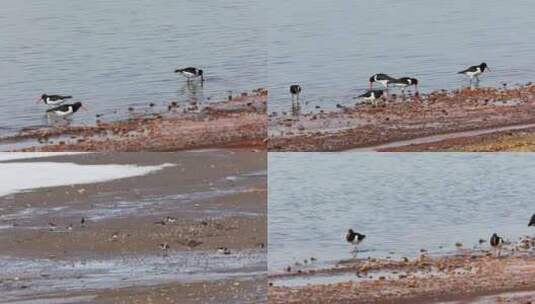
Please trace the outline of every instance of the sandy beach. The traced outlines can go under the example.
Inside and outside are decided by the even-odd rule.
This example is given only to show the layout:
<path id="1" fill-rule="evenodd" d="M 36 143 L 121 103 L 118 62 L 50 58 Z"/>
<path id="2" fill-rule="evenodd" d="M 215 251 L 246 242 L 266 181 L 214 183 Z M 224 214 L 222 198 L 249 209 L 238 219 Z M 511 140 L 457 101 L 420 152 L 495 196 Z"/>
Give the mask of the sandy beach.
<path id="1" fill-rule="evenodd" d="M 175 303 L 253 303 L 265 301 L 266 273 L 266 153 L 237 150 L 204 150 L 175 153 L 90 153 L 8 161 L 3 164 L 40 165 L 46 163 L 73 164 L 85 167 L 110 165 L 155 168 L 152 173 L 100 182 L 30 189 L 0 197 L 0 263 L 4 271 L 0 276 L 0 292 L 5 295 L 0 303 L 18 303 L 24 301 L 48 299 L 52 303 Z M 170 248 L 165 252 L 158 246 L 166 242 Z M 224 254 L 217 249 L 221 247 L 229 248 L 229 252 Z"/>
<path id="2" fill-rule="evenodd" d="M 516 87 L 466 89 L 451 91 L 437 91 L 417 97 L 409 95 L 405 96 L 391 94 L 388 100 L 375 105 L 369 104 L 358 104 L 354 106 L 340 106 L 338 111 L 328 111 L 318 110 L 294 116 L 271 113 L 268 118 L 269 130 L 269 140 L 268 147 L 270 151 L 337 151 L 357 149 L 378 150 L 400 150 L 404 149 L 413 151 L 428 150 L 437 142 L 445 142 L 444 149 L 454 150 L 460 147 L 446 143 L 463 138 L 466 146 L 479 143 L 482 132 L 486 137 L 494 136 L 506 127 L 514 127 L 514 131 L 505 129 L 506 132 L 529 132 L 535 122 L 532 115 L 535 108 L 535 86 L 530 83 Z"/>
<path id="3" fill-rule="evenodd" d="M 205 148 L 238 147 L 249 147 L 261 149 L 265 148 L 264 140 L 267 136 L 266 115 L 267 91 L 261 88 L 248 92 L 244 92 L 237 95 L 229 95 L 228 100 L 216 102 L 180 104 L 175 101 L 170 101 L 167 109 L 155 110 L 148 106 L 144 108 L 130 108 L 130 119 L 115 121 L 107 121 L 105 116 L 95 118 L 95 125 L 73 125 L 23 129 L 16 135 L 0 138 L 0 151 L 103 151 L 107 152 L 118 151 L 128 152 L 139 151 L 152 151 L 161 152 Z"/>

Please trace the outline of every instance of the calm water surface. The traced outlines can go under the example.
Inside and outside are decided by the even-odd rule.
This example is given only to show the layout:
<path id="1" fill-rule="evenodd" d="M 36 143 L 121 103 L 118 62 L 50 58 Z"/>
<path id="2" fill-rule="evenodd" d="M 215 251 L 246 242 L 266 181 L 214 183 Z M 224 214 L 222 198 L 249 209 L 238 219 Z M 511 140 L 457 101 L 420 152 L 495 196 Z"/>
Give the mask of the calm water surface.
<path id="1" fill-rule="evenodd" d="M 147 109 L 151 101 L 163 109 L 169 100 L 189 101 L 192 97 L 201 100 L 224 98 L 229 90 L 235 91 L 250 90 L 266 84 L 266 14 L 261 1 L 237 0 L 220 1 L 210 0 L 127 0 L 109 1 L 57 0 L 53 1 L 39 0 L 3 0 L 0 18 L 0 135 L 28 126 L 40 125 L 46 122 L 43 117 L 46 106 L 35 104 L 37 97 L 44 92 L 74 95 L 76 100 L 84 101 L 90 112 L 76 113 L 75 122 L 94 123 L 96 114 L 109 111 L 108 119 L 126 116 L 128 106 L 135 106 L 139 109 Z M 204 87 L 189 86 L 173 72 L 176 67 L 197 66 L 204 69 L 207 77 Z"/>
<path id="2" fill-rule="evenodd" d="M 474 248 L 480 238 L 488 239 L 494 231 L 513 241 L 524 235 L 535 234 L 535 229 L 528 229 L 527 225 L 531 216 L 535 211 L 535 187 L 535 154 L 500 154 L 426 153 L 397 154 L 337 153 L 270 153 L 269 158 L 268 184 L 269 240 L 269 269 L 273 272 L 281 271 L 284 266 L 313 257 L 318 258 L 317 266 L 331 265 L 339 260 L 353 258 L 352 247 L 346 243 L 344 237 L 349 227 L 368 235 L 359 248 L 358 258 L 416 256 L 423 247 L 433 254 L 448 254 L 456 251 L 455 242 L 462 242 L 465 248 Z"/>
<path id="3" fill-rule="evenodd" d="M 270 111 L 288 110 L 290 103 L 289 84 L 300 83 L 303 87 L 302 100 L 309 103 L 305 110 L 311 110 L 314 106 L 333 107 L 338 103 L 352 102 L 352 98 L 368 87 L 367 81 L 372 74 L 383 72 L 399 77 L 409 74 L 421 80 L 421 92 L 439 89 L 450 89 L 460 87 L 468 83 L 456 72 L 466 67 L 486 61 L 493 72 L 482 77 L 481 86 L 522 83 L 535 80 L 535 31 L 529 30 L 535 28 L 535 7 L 532 1 L 526 0 L 501 1 L 495 0 L 448 1 L 410 0 L 403 1 L 387 0 L 339 1 L 335 3 L 321 0 L 300 0 L 292 1 L 274 0 L 269 2 L 269 29 L 268 76 L 270 95 Z"/>

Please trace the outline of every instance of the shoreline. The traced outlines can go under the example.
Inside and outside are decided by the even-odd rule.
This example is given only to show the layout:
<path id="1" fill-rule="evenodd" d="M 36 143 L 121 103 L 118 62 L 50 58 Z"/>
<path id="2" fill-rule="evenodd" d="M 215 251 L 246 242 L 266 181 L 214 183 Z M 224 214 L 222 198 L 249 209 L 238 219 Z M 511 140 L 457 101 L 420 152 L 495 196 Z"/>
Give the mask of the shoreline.
<path id="1" fill-rule="evenodd" d="M 270 114 L 268 118 L 269 128 L 269 136 L 268 147 L 269 151 L 344 151 L 356 149 L 371 149 L 375 147 L 403 141 L 414 142 L 427 137 L 443 137 L 460 132 L 474 132 L 514 126 L 534 124 L 535 102 L 535 85 L 529 84 L 514 88 L 484 88 L 449 91 L 442 90 L 423 95 L 418 98 L 394 96 L 391 100 L 376 107 L 370 104 L 360 104 L 355 107 L 341 107 L 341 110 L 328 112 L 308 113 L 297 116 L 281 116 Z M 410 151 L 419 151 L 417 147 Z"/>
<path id="2" fill-rule="evenodd" d="M 0 237 L 0 264 L 4 263 L 4 271 L 0 278 L 0 292 L 6 296 L 7 302 L 53 298 L 58 301 L 87 295 L 90 302 L 96 299 L 105 303 L 120 301 L 152 301 L 158 303 L 210 303 L 212 297 L 226 299 L 231 303 L 233 299 L 254 299 L 267 284 L 265 276 L 267 256 L 265 245 L 267 241 L 267 210 L 265 176 L 266 153 L 235 149 L 162 153 L 90 153 L 12 160 L 8 163 L 71 162 L 86 166 L 107 164 L 149 166 L 166 163 L 174 165 L 149 174 L 90 184 L 68 185 L 33 189 L 1 197 L 2 207 Z M 165 225 L 157 224 L 168 215 L 174 217 L 177 221 Z M 169 243 L 168 256 L 163 256 L 158 244 Z M 228 256 L 218 252 L 219 247 L 227 247 L 232 251 Z M 51 221 L 57 226 L 52 232 L 48 225 Z M 86 216 L 86 223 L 82 226 L 79 219 Z M 211 289 L 214 294 L 206 295 L 204 289 Z"/>
<path id="3" fill-rule="evenodd" d="M 245 147 L 250 148 L 265 149 L 266 127 L 267 90 L 261 88 L 248 92 L 244 92 L 228 100 L 203 104 L 191 104 L 187 106 L 171 103 L 167 112 L 151 113 L 133 113 L 130 119 L 106 122 L 101 118 L 97 118 L 95 126 L 82 126 L 76 125 L 63 127 L 45 128 L 30 128 L 21 130 L 17 135 L 0 138 L 0 150 L 16 152 L 53 151 L 104 151 L 108 152 L 117 151 L 153 151 L 160 152 L 207 148 Z"/>
<path id="4" fill-rule="evenodd" d="M 535 239 L 531 239 L 530 249 L 520 250 L 516 247 L 512 247 L 515 251 L 499 258 L 495 257 L 490 251 L 466 251 L 452 256 L 429 256 L 423 253 L 416 259 L 404 259 L 398 260 L 370 258 L 365 260 L 354 260 L 344 261 L 331 268 L 306 270 L 290 273 L 269 274 L 270 286 L 268 292 L 268 303 L 276 304 L 281 303 L 438 303 L 457 301 L 463 303 L 486 303 L 485 298 L 502 299 L 508 303 L 529 303 L 529 300 L 535 300 L 535 255 L 533 251 Z M 325 276 L 327 280 L 320 284 L 314 283 L 291 287 L 277 284 L 273 281 L 295 278 L 306 279 L 315 276 Z M 337 282 L 329 282 L 327 277 L 345 274 L 353 279 Z"/>

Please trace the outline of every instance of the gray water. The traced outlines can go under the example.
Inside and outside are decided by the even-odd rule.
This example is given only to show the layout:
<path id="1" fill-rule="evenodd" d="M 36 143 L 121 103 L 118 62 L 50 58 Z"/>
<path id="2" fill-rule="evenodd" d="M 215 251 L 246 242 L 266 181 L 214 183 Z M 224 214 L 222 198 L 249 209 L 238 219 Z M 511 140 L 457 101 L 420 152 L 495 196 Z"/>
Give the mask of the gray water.
<path id="1" fill-rule="evenodd" d="M 238 0 L 219 1 L 211 0 L 128 0 L 109 1 L 57 0 L 53 1 L 41 0 L 20 1 L 16 0 L 3 0 L 0 15 L 0 135 L 11 133 L 23 127 L 49 124 L 44 118 L 45 105 L 36 105 L 36 100 L 42 93 L 74 95 L 76 101 L 83 101 L 89 111 L 76 113 L 74 123 L 95 123 L 95 114 L 109 112 L 103 119 L 114 119 L 128 117 L 128 107 L 133 106 L 138 110 L 163 111 L 170 100 L 185 102 L 194 99 L 204 101 L 226 98 L 229 90 L 235 92 L 254 89 L 266 85 L 266 25 L 265 10 L 261 1 Z M 187 86 L 185 81 L 173 72 L 176 67 L 196 66 L 204 69 L 207 78 L 204 86 Z M 149 109 L 149 102 L 156 103 L 155 109 Z"/>
<path id="2" fill-rule="evenodd" d="M 303 110 L 307 111 L 318 105 L 323 108 L 334 107 L 337 103 L 346 104 L 355 102 L 352 98 L 367 89 L 369 77 L 376 73 L 388 73 L 395 77 L 414 76 L 421 81 L 420 93 L 438 89 L 455 89 L 469 84 L 458 72 L 468 66 L 478 64 L 485 60 L 492 72 L 481 77 L 481 86 L 498 86 L 505 82 L 511 85 L 533 81 L 535 77 L 535 31 L 534 6 L 533 1 L 525 0 L 502 1 L 496 0 L 454 0 L 450 1 L 408 0 L 402 1 L 386 0 L 339 1 L 335 3 L 321 0 L 293 1 L 274 0 L 269 2 L 269 23 L 268 76 L 270 95 L 270 111 L 289 110 L 291 102 L 288 86 L 293 83 L 300 83 L 303 88 L 301 101 L 309 103 Z"/>
<path id="3" fill-rule="evenodd" d="M 353 247 L 344 240 L 347 229 L 352 228 L 368 236 L 360 246 L 357 258 L 378 257 L 416 257 L 421 249 L 426 249 L 432 254 L 449 254 L 457 251 L 455 242 L 461 242 L 466 250 L 476 247 L 480 238 L 488 240 L 493 231 L 514 242 L 523 235 L 535 235 L 535 229 L 526 227 L 534 210 L 535 155 L 525 154 L 414 153 L 408 154 L 384 153 L 271 153 L 269 157 L 268 170 L 269 254 L 268 263 L 270 272 L 280 272 L 284 267 L 313 257 L 317 257 L 316 267 L 330 266 L 341 260 L 353 258 Z M 488 243 L 482 246 L 487 249 Z"/>
<path id="4" fill-rule="evenodd" d="M 6 283 L 0 286 L 0 291 L 3 296 L 0 300 L 1 303 L 37 296 L 48 297 L 52 294 L 65 293 L 75 291 L 85 291 L 136 286 L 148 286 L 166 283 L 177 282 L 187 283 L 192 282 L 220 280 L 232 278 L 239 279 L 251 279 L 261 276 L 265 270 L 266 260 L 266 253 L 261 251 L 243 251 L 224 256 L 213 252 L 198 252 L 171 252 L 168 257 L 146 255 L 142 256 L 124 256 L 119 258 L 76 260 L 25 259 L 6 256 L 0 256 L 0 264 L 3 270 L 0 279 Z"/>

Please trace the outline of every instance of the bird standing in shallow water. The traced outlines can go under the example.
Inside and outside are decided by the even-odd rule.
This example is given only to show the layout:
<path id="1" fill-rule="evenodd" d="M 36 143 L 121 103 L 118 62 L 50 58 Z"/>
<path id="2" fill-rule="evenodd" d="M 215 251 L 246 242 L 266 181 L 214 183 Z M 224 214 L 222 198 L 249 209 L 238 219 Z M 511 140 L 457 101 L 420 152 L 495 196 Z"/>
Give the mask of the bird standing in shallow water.
<path id="1" fill-rule="evenodd" d="M 414 86 L 415 87 L 415 91 L 418 92 L 418 80 L 415 78 L 406 77 L 402 77 L 391 82 L 392 85 L 397 86 L 402 88 L 402 92 L 404 93 L 404 89 L 410 86 Z"/>
<path id="2" fill-rule="evenodd" d="M 168 251 L 170 248 L 169 244 L 166 241 L 165 243 L 161 243 L 159 246 L 162 251 L 162 255 L 163 257 L 167 257 L 168 255 Z"/>
<path id="3" fill-rule="evenodd" d="M 54 114 L 61 117 L 66 117 L 71 115 L 75 113 L 81 108 L 83 108 L 83 106 L 81 102 L 77 102 L 73 104 L 67 104 L 61 105 L 57 107 L 52 108 L 46 111 L 48 115 L 49 114 Z"/>
<path id="4" fill-rule="evenodd" d="M 472 83 L 472 81 L 475 77 L 477 83 L 479 83 L 479 75 L 483 73 L 486 70 L 490 70 L 485 62 L 484 62 L 479 65 L 471 66 L 463 71 L 459 71 L 458 74 L 463 74 L 469 77 L 470 77 L 470 83 Z"/>
<path id="5" fill-rule="evenodd" d="M 49 222 L 48 225 L 49 231 L 55 231 L 57 227 L 53 222 Z"/>
<path id="6" fill-rule="evenodd" d="M 496 250 L 497 248 L 498 252 L 498 258 L 500 255 L 501 251 L 501 247 L 503 244 L 503 238 L 498 236 L 495 232 L 491 237 L 490 240 L 490 245 Z"/>
<path id="7" fill-rule="evenodd" d="M 231 250 L 229 248 L 225 247 L 221 247 L 217 249 L 217 252 L 220 254 L 226 255 L 230 255 L 231 254 Z"/>
<path id="8" fill-rule="evenodd" d="M 301 86 L 296 84 L 290 86 L 290 92 L 292 96 L 292 113 L 295 115 L 299 114 L 300 108 L 299 97 L 302 90 Z"/>
<path id="9" fill-rule="evenodd" d="M 191 79 L 200 77 L 201 82 L 204 82 L 204 73 L 202 69 L 200 69 L 193 67 L 189 67 L 181 69 L 177 69 L 176 68 L 175 73 L 179 73 L 185 77 L 186 77 L 187 81 L 189 82 Z"/>
<path id="10" fill-rule="evenodd" d="M 388 85 L 393 82 L 397 80 L 396 79 L 388 75 L 383 73 L 379 73 L 374 75 L 369 78 L 369 88 L 371 91 L 374 82 L 375 83 L 379 83 L 383 85 L 385 89 L 388 89 Z"/>
<path id="11" fill-rule="evenodd" d="M 366 236 L 363 234 L 356 232 L 351 229 L 349 229 L 346 235 L 346 241 L 353 244 L 357 245 L 362 242 L 365 238 Z"/>
<path id="12" fill-rule="evenodd" d="M 71 99 L 72 97 L 73 96 L 53 95 L 42 94 L 39 98 L 37 102 L 37 103 L 42 102 L 46 104 L 47 105 L 58 105 L 64 102 L 68 99 Z"/>
<path id="13" fill-rule="evenodd" d="M 358 96 L 358 98 L 361 98 L 365 100 L 366 101 L 370 101 L 375 105 L 377 104 L 377 100 L 385 95 L 385 91 L 381 90 L 368 90 L 367 92 Z"/>
<path id="14" fill-rule="evenodd" d="M 530 223 L 529 221 L 528 227 L 533 226 L 535 227 L 535 214 L 533 214 L 533 216 L 531 218 Z"/>
<path id="15" fill-rule="evenodd" d="M 297 85 L 295 84 L 290 86 L 290 92 L 294 98 L 296 97 L 298 99 L 302 89 L 300 85 Z"/>

